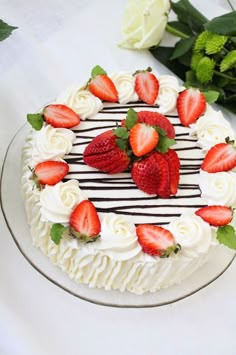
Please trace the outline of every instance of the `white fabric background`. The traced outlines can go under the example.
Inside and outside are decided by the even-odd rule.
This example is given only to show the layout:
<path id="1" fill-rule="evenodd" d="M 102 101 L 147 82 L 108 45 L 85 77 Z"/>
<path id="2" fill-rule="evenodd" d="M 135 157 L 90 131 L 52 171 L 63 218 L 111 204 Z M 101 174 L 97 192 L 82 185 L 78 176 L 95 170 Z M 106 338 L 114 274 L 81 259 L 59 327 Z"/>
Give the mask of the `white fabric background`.
<path id="1" fill-rule="evenodd" d="M 236 285 L 235 281 L 236 261 L 216 282 L 194 295 L 175 304 L 152 309 L 120 309 L 98 306 L 79 300 L 55 286 L 33 269 L 20 253 L 11 237 L 3 218 L 0 213 L 0 355 L 77 355 L 106 354 L 142 355 L 166 354 L 187 355 L 236 354 L 236 339 L 235 335 L 236 323 Z M 17 130 L 25 121 L 26 113 L 34 111 L 56 96 L 65 87 L 86 79 L 93 65 L 100 64 L 109 72 L 141 68 L 151 66 L 160 72 L 164 70 L 147 51 L 139 52 L 121 50 L 116 45 L 120 37 L 121 19 L 125 0 L 66 0 L 0 0 L 0 18 L 11 24 L 19 27 L 10 38 L 0 43 L 0 157 L 2 163 L 6 148 Z M 210 1 L 199 0 L 193 2 L 209 17 L 222 13 L 228 9 L 227 2 L 222 0 Z M 236 0 L 231 2 L 236 5 Z"/>

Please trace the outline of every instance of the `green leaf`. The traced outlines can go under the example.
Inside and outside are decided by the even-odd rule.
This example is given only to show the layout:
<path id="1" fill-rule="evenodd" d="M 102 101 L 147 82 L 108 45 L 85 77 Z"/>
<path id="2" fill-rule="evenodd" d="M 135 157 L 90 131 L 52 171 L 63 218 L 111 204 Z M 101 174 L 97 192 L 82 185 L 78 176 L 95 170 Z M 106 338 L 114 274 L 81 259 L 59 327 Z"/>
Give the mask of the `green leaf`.
<path id="1" fill-rule="evenodd" d="M 158 126 L 153 126 L 153 127 L 159 134 L 160 135 L 162 136 L 166 136 L 166 131 Z"/>
<path id="2" fill-rule="evenodd" d="M 202 93 L 204 96 L 206 100 L 209 104 L 212 103 L 216 102 L 219 97 L 219 95 L 220 95 L 218 91 L 202 91 Z"/>
<path id="3" fill-rule="evenodd" d="M 157 146 L 157 150 L 162 153 L 166 153 L 168 151 L 169 147 L 173 146 L 176 142 L 174 139 L 171 139 L 165 136 L 160 135 L 159 138 L 158 144 Z"/>
<path id="4" fill-rule="evenodd" d="M 236 250 L 236 235 L 235 230 L 232 225 L 227 225 L 225 226 L 219 227 L 217 230 L 217 238 L 220 244 L 223 244 L 228 247 Z"/>
<path id="5" fill-rule="evenodd" d="M 17 27 L 15 27 L 11 26 L 4 22 L 5 21 L 0 20 L 0 41 L 2 41 L 11 35 L 13 30 L 17 29 Z"/>
<path id="6" fill-rule="evenodd" d="M 127 146 L 127 140 L 125 140 L 121 138 L 117 138 L 116 141 L 116 143 L 121 150 L 126 150 Z"/>
<path id="7" fill-rule="evenodd" d="M 173 60 L 178 58 L 182 56 L 188 52 L 192 47 L 195 40 L 195 37 L 189 37 L 191 38 L 183 39 L 179 40 L 176 44 L 172 55 L 170 59 Z"/>
<path id="8" fill-rule="evenodd" d="M 236 36 L 236 10 L 231 12 L 224 15 L 213 18 L 212 20 L 206 23 L 204 27 L 209 31 L 215 33 L 222 35 L 231 36 Z"/>
<path id="9" fill-rule="evenodd" d="M 52 225 L 50 232 L 50 236 L 52 241 L 57 245 L 59 244 L 61 239 L 63 236 L 63 234 L 69 230 L 69 227 L 65 227 L 64 225 L 57 223 L 56 223 Z"/>
<path id="10" fill-rule="evenodd" d="M 182 33 L 183 34 L 189 37 L 193 35 L 193 33 L 190 27 L 187 25 L 183 23 L 176 21 L 171 21 L 167 24 L 168 26 L 167 31 L 177 36 L 179 31 L 179 36 L 180 38 Z M 172 27 L 175 31 L 175 34 L 174 31 L 171 31 Z"/>
<path id="11" fill-rule="evenodd" d="M 27 114 L 27 120 L 35 130 L 40 130 L 42 127 L 44 122 L 43 117 L 44 116 L 40 113 L 36 113 L 38 114 Z"/>
<path id="12" fill-rule="evenodd" d="M 134 109 L 130 108 L 127 113 L 126 119 L 125 121 L 125 125 L 128 130 L 129 130 L 137 123 L 138 117 L 137 113 Z"/>
<path id="13" fill-rule="evenodd" d="M 96 77 L 98 75 L 107 75 L 106 71 L 100 66 L 98 65 L 96 66 L 92 69 L 91 74 L 92 78 Z"/>
<path id="14" fill-rule="evenodd" d="M 119 127 L 115 129 L 113 130 L 115 131 L 113 131 L 115 135 L 116 136 L 123 139 L 127 139 L 129 137 L 129 133 L 125 127 Z"/>
<path id="15" fill-rule="evenodd" d="M 177 15 L 179 22 L 187 25 L 194 33 L 198 33 L 202 31 L 204 29 L 203 25 L 209 20 L 204 16 L 187 0 L 181 0 L 175 3 L 171 1 L 171 7 L 172 9 Z"/>

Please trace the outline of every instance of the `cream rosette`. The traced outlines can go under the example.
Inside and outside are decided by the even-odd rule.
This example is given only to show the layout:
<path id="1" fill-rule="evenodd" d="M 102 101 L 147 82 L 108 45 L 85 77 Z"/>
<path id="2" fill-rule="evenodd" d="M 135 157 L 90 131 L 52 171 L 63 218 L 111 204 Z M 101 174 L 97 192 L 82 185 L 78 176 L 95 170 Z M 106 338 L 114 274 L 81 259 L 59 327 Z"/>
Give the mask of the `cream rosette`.
<path id="1" fill-rule="evenodd" d="M 103 216 L 101 226 L 101 235 L 100 239 L 96 241 L 96 249 L 105 251 L 107 255 L 116 260 L 126 260 L 130 259 L 138 254 L 141 250 L 140 246 L 137 239 L 135 225 L 127 220 L 123 216 L 117 215 L 113 213 L 108 213 Z"/>
<path id="2" fill-rule="evenodd" d="M 83 89 L 82 86 L 74 86 L 68 89 L 57 98 L 56 102 L 59 103 L 66 105 L 75 111 L 79 116 L 82 120 L 93 117 L 94 116 L 103 108 L 103 104 L 101 100 L 95 96 L 88 90 Z"/>
<path id="3" fill-rule="evenodd" d="M 190 135 L 197 136 L 198 141 L 198 145 L 205 151 L 209 150 L 213 146 L 219 143 L 224 142 L 226 137 L 229 137 L 230 139 L 234 139 L 234 133 L 232 128 L 230 124 L 224 117 L 221 111 L 214 110 L 211 106 L 207 105 L 206 113 L 198 119 L 195 124 L 191 125 L 191 131 Z"/>
<path id="4" fill-rule="evenodd" d="M 202 255 L 206 253 L 211 245 L 214 244 L 213 237 L 213 232 L 209 224 L 205 222 L 198 216 L 193 213 L 187 213 L 175 219 L 169 224 L 168 228 L 172 233 L 174 235 L 175 241 L 181 245 L 181 249 L 179 253 L 188 257 L 193 258 L 197 258 Z"/>
<path id="5" fill-rule="evenodd" d="M 112 80 L 115 85 L 118 92 L 119 101 L 121 104 L 125 104 L 129 102 L 138 101 L 138 96 L 134 89 L 135 85 L 135 78 L 131 73 L 125 72 L 119 72 L 121 73 L 113 74 L 110 76 Z"/>
<path id="6" fill-rule="evenodd" d="M 225 172 L 209 173 L 201 170 L 200 173 L 199 186 L 202 192 L 202 196 L 206 201 L 208 205 L 223 205 L 235 208 L 236 206 L 236 173 L 231 171 L 229 172 Z"/>
<path id="7" fill-rule="evenodd" d="M 174 76 L 166 75 L 162 75 L 158 77 L 159 85 L 159 92 L 157 97 L 156 102 L 159 105 L 158 112 L 165 114 L 170 113 L 176 110 L 176 103 L 179 93 L 182 89 L 179 84 L 178 80 Z"/>
<path id="8" fill-rule="evenodd" d="M 50 125 L 47 125 L 42 127 L 41 131 L 35 131 L 33 136 L 34 142 L 32 152 L 32 158 L 35 164 L 41 162 L 48 160 L 58 160 L 62 158 L 71 151 L 73 143 L 75 139 L 75 134 L 71 130 L 63 128 L 55 128 Z"/>
<path id="9" fill-rule="evenodd" d="M 71 213 L 78 203 L 87 198 L 81 190 L 80 191 L 78 180 L 70 180 L 66 182 L 60 182 L 53 186 L 46 185 L 40 195 L 40 203 L 41 207 L 40 209 L 43 221 L 49 221 L 53 223 L 57 223 L 68 224 Z"/>
<path id="10" fill-rule="evenodd" d="M 122 41 L 119 45 L 124 48 L 137 49 L 142 49 L 151 47 L 159 44 L 163 36 L 164 32 L 167 22 L 168 18 L 168 14 L 170 7 L 170 0 L 128 0 L 124 12 L 122 28 Z"/>

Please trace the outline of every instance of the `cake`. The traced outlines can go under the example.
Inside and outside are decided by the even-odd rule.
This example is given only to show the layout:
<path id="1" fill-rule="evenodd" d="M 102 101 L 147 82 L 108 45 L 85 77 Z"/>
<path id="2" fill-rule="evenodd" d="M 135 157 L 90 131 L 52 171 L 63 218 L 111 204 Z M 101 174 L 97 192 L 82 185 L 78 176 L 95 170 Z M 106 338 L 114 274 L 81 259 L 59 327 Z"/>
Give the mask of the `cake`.
<path id="1" fill-rule="evenodd" d="M 233 145 L 234 133 L 231 126 L 221 113 L 206 103 L 191 123 L 179 116 L 180 96 L 191 92 L 182 87 L 174 76 L 166 75 L 154 75 L 158 84 L 153 97 L 153 83 L 148 83 L 151 101 L 137 87 L 137 77 L 139 73 L 120 72 L 109 76 L 109 80 L 113 83 L 117 96 L 113 99 L 102 96 L 100 84 L 93 88 L 90 80 L 87 85 L 80 85 L 69 88 L 41 113 L 27 116 L 30 123 L 35 118 L 39 127 L 30 132 L 23 148 L 22 171 L 22 188 L 27 218 L 34 246 L 38 247 L 56 265 L 77 283 L 108 290 L 129 291 L 139 295 L 148 292 L 154 292 L 181 282 L 207 262 L 209 256 L 215 248 L 223 248 L 224 240 L 221 236 L 227 227 L 235 239 L 233 213 L 231 209 L 236 207 L 236 154 Z M 177 154 L 180 162 L 178 189 L 175 193 L 162 197 L 157 194 L 150 194 L 139 189 L 133 179 L 130 167 L 119 173 L 107 173 L 85 163 L 84 151 L 97 136 L 108 130 L 114 130 L 117 126 L 124 127 L 124 119 L 131 108 L 137 115 L 141 112 L 152 112 L 166 116 L 175 131 L 175 141 L 171 147 Z M 79 216 L 84 216 L 86 200 L 94 207 L 98 224 L 100 224 L 99 235 L 89 240 L 82 240 L 67 232 L 76 208 L 80 205 Z M 149 253 L 143 246 L 136 232 L 140 226 L 157 226 L 162 231 L 166 231 L 174 238 L 174 247 L 171 253 Z M 37 189 L 33 176 L 41 166 L 49 168 L 45 163 L 49 161 L 61 163 L 62 175 L 58 182 L 39 184 Z M 221 156 L 215 148 L 222 144 L 231 147 L 230 166 L 211 172 L 201 169 L 207 155 L 212 162 L 212 154 L 220 161 Z M 73 111 L 74 124 L 73 128 L 55 127 L 53 114 L 59 116 L 53 109 L 62 107 Z M 62 230 L 60 239 L 52 238 L 52 228 Z M 142 75 L 151 74 L 149 70 L 141 72 Z M 103 72 L 98 75 L 108 76 Z M 47 116 L 51 119 L 44 121 Z M 142 156 L 136 160 L 143 160 Z M 235 240 L 231 244 L 235 247 Z"/>

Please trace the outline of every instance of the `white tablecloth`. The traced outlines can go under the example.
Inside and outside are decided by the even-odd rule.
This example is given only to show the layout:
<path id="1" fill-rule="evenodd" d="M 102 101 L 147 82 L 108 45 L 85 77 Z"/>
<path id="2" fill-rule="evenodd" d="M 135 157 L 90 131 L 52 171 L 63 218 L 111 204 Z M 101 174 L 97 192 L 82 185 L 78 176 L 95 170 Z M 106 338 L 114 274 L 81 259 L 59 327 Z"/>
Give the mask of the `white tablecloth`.
<path id="1" fill-rule="evenodd" d="M 222 354 L 231 355 L 236 354 L 236 281 L 236 262 L 214 283 L 192 296 L 176 303 L 158 308 L 144 309 L 117 309 L 94 305 L 76 298 L 54 285 L 32 268 L 18 250 L 9 232 L 1 213 L 0 218 L 0 355 L 40 355 L 44 354 L 69 355 L 111 354 L 116 355 L 193 354 Z M 161 73 L 164 68 L 146 51 L 138 52 L 123 50 L 116 47 L 120 37 L 121 19 L 125 0 L 110 1 L 106 0 L 36 0 L 0 0 L 0 18 L 11 24 L 19 27 L 10 38 L 0 43 L 0 159 L 2 163 L 7 146 L 17 130 L 25 121 L 26 113 L 33 112 L 53 98 L 68 85 L 84 81 L 93 66 L 99 64 L 109 72 L 124 70 L 132 70 L 151 66 Z M 201 10 L 205 10 L 205 15 L 210 17 L 229 9 L 225 1 L 202 1 L 195 1 Z M 217 4 L 223 6 L 220 10 Z"/>

